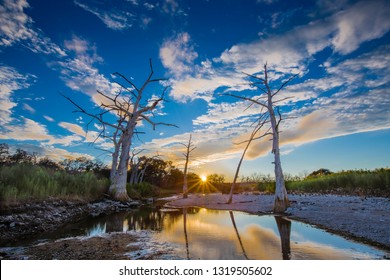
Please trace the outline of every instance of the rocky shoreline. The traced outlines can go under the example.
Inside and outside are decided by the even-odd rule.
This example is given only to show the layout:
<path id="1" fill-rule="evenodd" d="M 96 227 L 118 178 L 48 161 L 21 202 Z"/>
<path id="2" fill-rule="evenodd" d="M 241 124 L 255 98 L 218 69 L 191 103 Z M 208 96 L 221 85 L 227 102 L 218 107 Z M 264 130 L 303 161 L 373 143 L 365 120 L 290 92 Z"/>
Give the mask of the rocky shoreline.
<path id="1" fill-rule="evenodd" d="M 101 201 L 90 203 L 78 200 L 48 200 L 36 203 L 27 203 L 2 209 L 0 213 L 0 247 L 8 245 L 39 234 L 43 232 L 48 232 L 53 231 L 63 226 L 68 223 L 74 223 L 89 216 L 97 216 L 105 212 L 106 214 L 140 206 L 142 202 L 134 201 L 123 203 L 116 201 L 106 199 Z"/>
<path id="2" fill-rule="evenodd" d="M 136 258 L 149 259 L 161 259 L 168 253 L 165 247 L 157 244 L 153 247 L 148 233 L 143 233 L 143 237 L 127 233 L 111 233 L 96 237 L 82 238 L 67 238 L 27 247 L 23 253 L 7 252 L 7 247 L 12 248 L 16 244 L 45 232 L 52 232 L 67 224 L 75 223 L 89 216 L 95 216 L 112 213 L 139 207 L 142 203 L 138 201 L 123 203 L 106 199 L 95 203 L 88 203 L 81 201 L 49 200 L 37 203 L 29 203 L 2 210 L 0 214 L 0 248 L 0 259 L 20 258 L 37 259 L 132 259 Z M 289 195 L 291 204 L 286 213 L 289 218 L 302 221 L 343 236 L 372 245 L 390 252 L 390 198 L 331 195 Z M 187 199 L 171 198 L 165 203 L 165 207 L 179 208 L 184 207 L 202 207 L 210 209 L 242 211 L 258 215 L 271 214 L 274 196 L 262 194 L 248 194 L 234 195 L 233 204 L 226 204 L 227 195 L 216 194 L 200 195 L 190 195 Z M 152 248 L 146 254 L 142 251 Z M 129 247 L 134 254 L 129 255 Z M 390 253 L 383 257 L 390 258 Z"/>

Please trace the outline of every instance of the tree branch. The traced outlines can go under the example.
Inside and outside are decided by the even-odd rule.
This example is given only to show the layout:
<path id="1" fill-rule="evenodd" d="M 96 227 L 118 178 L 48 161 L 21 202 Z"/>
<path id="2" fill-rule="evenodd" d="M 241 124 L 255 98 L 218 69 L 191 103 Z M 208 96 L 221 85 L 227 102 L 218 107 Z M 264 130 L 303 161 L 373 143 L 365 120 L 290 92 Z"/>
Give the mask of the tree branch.
<path id="1" fill-rule="evenodd" d="M 233 94 L 227 93 L 225 93 L 220 95 L 229 96 L 230 96 L 240 99 L 250 101 L 264 107 L 268 109 L 268 106 L 267 105 L 260 102 L 251 98 L 247 97 L 245 97 Z"/>

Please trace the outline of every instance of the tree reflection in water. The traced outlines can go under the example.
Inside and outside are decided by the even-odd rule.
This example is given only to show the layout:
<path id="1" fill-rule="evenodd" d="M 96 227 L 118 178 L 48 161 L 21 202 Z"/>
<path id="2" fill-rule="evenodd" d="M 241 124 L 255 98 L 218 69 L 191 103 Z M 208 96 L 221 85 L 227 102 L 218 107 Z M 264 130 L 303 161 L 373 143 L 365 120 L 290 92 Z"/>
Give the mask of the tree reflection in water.
<path id="1" fill-rule="evenodd" d="M 188 261 L 190 259 L 189 254 L 189 245 L 187 231 L 187 208 L 184 207 L 183 210 L 183 220 L 184 232 L 186 248 L 186 253 Z"/>
<path id="2" fill-rule="evenodd" d="M 290 260 L 291 254 L 290 242 L 291 228 L 291 221 L 281 216 L 275 216 L 275 220 L 277 224 L 278 230 L 280 235 L 282 251 L 283 260 Z"/>
<path id="3" fill-rule="evenodd" d="M 248 260 L 248 256 L 247 255 L 244 247 L 240 236 L 235 222 L 233 211 L 229 211 L 230 217 L 234 228 L 240 245 L 241 247 L 241 249 L 246 260 L 247 258 Z"/>
<path id="4" fill-rule="evenodd" d="M 124 221 L 128 213 L 126 212 L 120 212 L 113 215 L 108 219 L 106 221 L 106 231 L 107 233 L 116 232 L 120 232 L 124 231 Z"/>

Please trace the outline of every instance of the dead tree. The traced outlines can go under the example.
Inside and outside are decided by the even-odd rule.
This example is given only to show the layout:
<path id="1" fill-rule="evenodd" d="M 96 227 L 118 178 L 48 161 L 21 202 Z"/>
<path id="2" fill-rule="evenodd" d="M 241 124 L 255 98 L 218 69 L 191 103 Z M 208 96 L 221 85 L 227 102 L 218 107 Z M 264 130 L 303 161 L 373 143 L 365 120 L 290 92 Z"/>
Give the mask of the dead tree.
<path id="1" fill-rule="evenodd" d="M 236 170 L 233 182 L 230 190 L 229 197 L 227 203 L 228 204 L 232 203 L 232 201 L 234 190 L 239 174 L 240 168 L 246 153 L 251 143 L 254 139 L 259 139 L 267 135 L 270 135 L 268 134 L 269 128 L 267 132 L 262 135 L 258 137 L 255 137 L 256 135 L 264 125 L 267 121 L 266 115 L 265 113 L 260 116 L 258 123 L 253 130 L 250 136 L 249 140 L 242 142 L 247 142 L 247 144 L 243 152 L 237 167 Z"/>
<path id="2" fill-rule="evenodd" d="M 273 91 L 269 85 L 267 65 L 266 63 L 264 66 L 264 77 L 260 77 L 256 75 L 248 74 L 245 73 L 252 81 L 250 85 L 260 90 L 263 95 L 255 99 L 227 93 L 223 94 L 244 100 L 250 101 L 251 105 L 254 104 L 266 109 L 271 126 L 272 134 L 272 152 L 274 155 L 274 167 L 276 186 L 275 190 L 274 213 L 283 213 L 289 206 L 289 202 L 287 193 L 280 158 L 279 139 L 280 135 L 279 128 L 282 118 L 279 109 L 276 104 L 289 98 L 283 98 L 278 100 L 274 100 L 275 96 L 297 75 L 294 75 L 285 81 L 278 89 Z"/>
<path id="3" fill-rule="evenodd" d="M 130 149 L 132 145 L 133 138 L 136 133 L 136 127 L 139 122 L 145 121 L 151 124 L 155 130 L 156 125 L 161 125 L 175 126 L 175 125 L 163 123 L 156 123 L 152 121 L 149 114 L 153 112 L 159 103 L 162 102 L 167 88 L 164 89 L 160 97 L 154 100 L 145 101 L 145 90 L 150 84 L 162 81 L 163 79 L 153 79 L 154 72 L 151 60 L 150 61 L 150 73 L 146 80 L 141 87 L 137 87 L 134 83 L 123 75 L 117 72 L 113 74 L 121 81 L 125 82 L 126 86 L 116 80 L 116 82 L 120 87 L 119 93 L 112 95 L 106 94 L 100 91 L 97 91 L 104 101 L 100 105 L 101 112 L 97 113 L 91 113 L 84 109 L 68 97 L 64 96 L 67 99 L 79 109 L 75 112 L 80 112 L 91 117 L 94 120 L 99 122 L 103 127 L 101 134 L 105 134 L 106 128 L 114 129 L 113 139 L 114 149 L 112 163 L 112 169 L 110 175 L 110 183 L 109 192 L 112 198 L 121 201 L 125 201 L 129 200 L 126 188 L 128 165 L 129 167 Z M 116 123 L 108 122 L 106 116 L 111 113 L 117 117 Z"/>
<path id="4" fill-rule="evenodd" d="M 188 196 L 188 184 L 187 180 L 188 166 L 189 159 L 192 151 L 193 151 L 197 148 L 193 145 L 192 140 L 192 136 L 191 134 L 189 140 L 187 144 L 181 143 L 180 144 L 184 146 L 186 149 L 185 153 L 183 153 L 183 154 L 185 158 L 184 175 L 183 176 L 183 198 L 187 198 Z"/>
<path id="5" fill-rule="evenodd" d="M 134 184 L 138 183 L 139 171 L 139 167 L 141 163 L 142 162 L 138 159 L 136 162 L 136 156 L 144 150 L 137 151 L 137 153 L 134 149 L 131 153 L 130 162 L 130 175 L 129 184 Z"/>

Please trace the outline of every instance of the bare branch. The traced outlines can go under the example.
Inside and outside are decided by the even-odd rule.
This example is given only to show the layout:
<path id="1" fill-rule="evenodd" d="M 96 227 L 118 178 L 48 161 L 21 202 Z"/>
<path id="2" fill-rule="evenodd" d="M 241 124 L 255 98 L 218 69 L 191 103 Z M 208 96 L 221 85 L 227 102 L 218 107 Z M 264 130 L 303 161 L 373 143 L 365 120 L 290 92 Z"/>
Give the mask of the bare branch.
<path id="1" fill-rule="evenodd" d="M 229 96 L 230 96 L 240 99 L 250 101 L 266 108 L 268 108 L 268 106 L 267 105 L 260 102 L 251 98 L 247 97 L 245 97 L 233 94 L 227 93 L 225 93 L 220 95 Z"/>
<path id="2" fill-rule="evenodd" d="M 134 89 L 138 92 L 139 90 L 133 82 L 132 82 L 123 75 L 118 72 L 116 72 L 112 74 L 120 77 L 130 84 L 130 85 L 134 87 Z"/>
<path id="3" fill-rule="evenodd" d="M 249 77 L 262 81 L 264 84 L 265 80 L 265 79 L 262 78 L 255 75 L 250 74 L 243 72 L 242 73 Z"/>
<path id="4" fill-rule="evenodd" d="M 137 98 L 136 97 L 136 95 L 133 90 L 131 90 L 123 85 L 117 81 L 112 81 L 117 84 L 122 88 L 120 89 L 123 89 L 127 91 L 133 95 L 133 97 Z"/>
<path id="5" fill-rule="evenodd" d="M 278 93 L 292 80 L 300 74 L 301 73 L 298 73 L 292 76 L 282 84 L 276 92 L 271 95 L 274 96 Z"/>
<path id="6" fill-rule="evenodd" d="M 112 127 L 116 129 L 122 129 L 116 125 L 110 124 L 112 123 L 105 122 L 102 118 L 100 114 L 92 114 L 83 109 L 83 108 L 76 103 L 70 98 L 66 96 L 61 93 L 60 94 L 69 101 L 81 111 L 77 111 L 75 112 L 80 112 L 95 119 L 101 123 L 102 124 Z"/>

